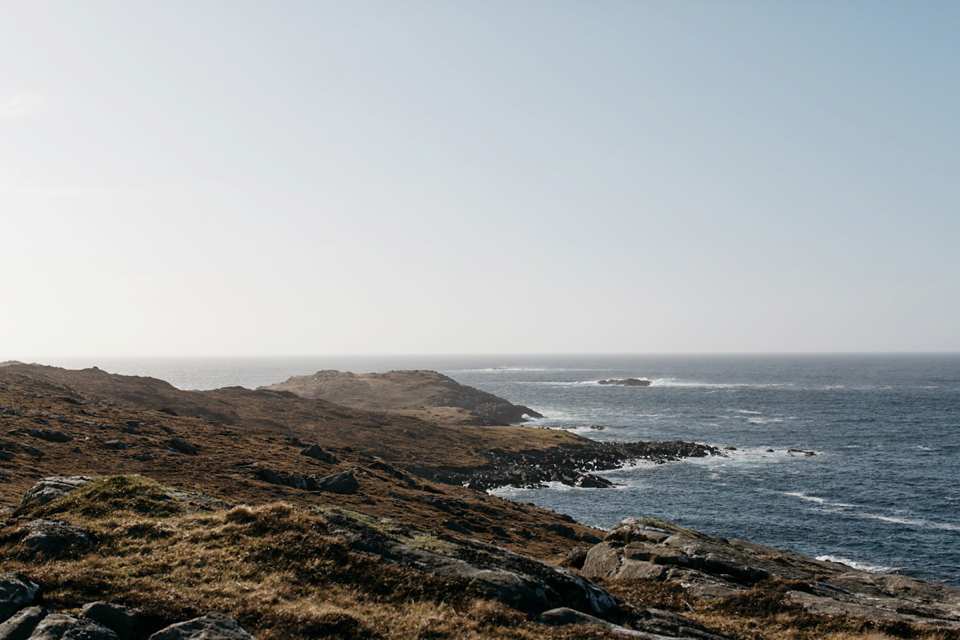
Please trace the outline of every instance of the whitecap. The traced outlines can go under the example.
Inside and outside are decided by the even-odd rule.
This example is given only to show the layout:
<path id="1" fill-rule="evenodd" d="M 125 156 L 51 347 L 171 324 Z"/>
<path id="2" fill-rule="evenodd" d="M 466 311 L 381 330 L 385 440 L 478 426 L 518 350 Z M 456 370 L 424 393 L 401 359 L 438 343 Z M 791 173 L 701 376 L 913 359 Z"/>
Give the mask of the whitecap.
<path id="1" fill-rule="evenodd" d="M 814 496 L 807 495 L 802 492 L 784 492 L 784 495 L 796 497 L 802 500 L 813 502 L 820 504 L 825 504 L 827 500 Z"/>
<path id="2" fill-rule="evenodd" d="M 888 567 L 880 565 L 872 565 L 851 560 L 841 556 L 829 555 L 816 556 L 816 560 L 842 564 L 858 570 L 874 573 L 888 574 L 896 572 L 903 568 L 897 567 Z"/>
<path id="3" fill-rule="evenodd" d="M 857 514 L 860 518 L 880 521 L 908 526 L 913 526 L 922 528 L 949 531 L 960 532 L 960 525 L 945 523 L 932 522 L 927 520 L 906 518 L 867 513 Z"/>

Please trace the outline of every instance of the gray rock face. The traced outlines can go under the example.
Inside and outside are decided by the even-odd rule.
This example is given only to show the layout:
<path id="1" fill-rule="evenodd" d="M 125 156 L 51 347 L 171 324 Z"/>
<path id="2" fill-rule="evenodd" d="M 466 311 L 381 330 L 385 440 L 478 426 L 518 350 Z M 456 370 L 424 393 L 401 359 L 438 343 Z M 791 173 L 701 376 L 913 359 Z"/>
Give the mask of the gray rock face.
<path id="1" fill-rule="evenodd" d="M 138 610 L 121 605 L 102 601 L 85 604 L 81 611 L 84 617 L 112 630 L 119 636 L 120 640 L 137 640 L 140 636 L 138 617 Z"/>
<path id="2" fill-rule="evenodd" d="M 211 613 L 204 616 L 169 626 L 151 635 L 148 640 L 257 640 L 246 631 L 233 619 L 219 613 Z"/>
<path id="3" fill-rule="evenodd" d="M 679 638 L 687 640 L 727 640 L 723 637 L 708 631 L 698 624 L 679 615 L 651 608 L 641 608 L 638 618 L 630 622 L 636 629 L 629 629 L 569 608 L 558 608 L 540 613 L 541 623 L 558 626 L 563 625 L 581 625 L 600 628 L 623 637 L 639 638 L 645 640 L 675 640 Z"/>
<path id="4" fill-rule="evenodd" d="M 5 621 L 20 610 L 36 603 L 39 598 L 41 591 L 39 586 L 23 576 L 15 573 L 2 573 L 0 577 L 0 620 Z"/>
<path id="5" fill-rule="evenodd" d="M 358 490 L 359 486 L 352 470 L 328 476 L 319 480 L 318 485 L 319 489 L 330 492 L 340 494 L 353 494 Z"/>
<path id="6" fill-rule="evenodd" d="M 604 615 L 616 606 L 616 599 L 600 587 L 568 570 L 551 566 L 526 556 L 475 540 L 443 537 L 431 543 L 432 537 L 420 533 L 416 535 L 402 527 L 393 527 L 382 524 L 376 528 L 361 521 L 358 513 L 356 517 L 340 511 L 325 511 L 324 515 L 337 533 L 349 541 L 353 550 L 429 573 L 466 579 L 469 590 L 482 597 L 497 600 L 520 610 L 535 613 L 551 608 L 565 606 L 600 616 Z"/>
<path id="7" fill-rule="evenodd" d="M 544 585 L 511 571 L 499 570 L 480 570 L 475 573 L 469 584 L 470 590 L 491 599 L 497 600 L 514 608 L 526 611 L 540 611 L 549 606 L 549 603 Z"/>
<path id="8" fill-rule="evenodd" d="M 28 638 L 28 640 L 119 640 L 118 636 L 112 631 L 92 621 L 79 618 L 71 615 L 59 614 L 49 614 L 42 619 Z"/>
<path id="9" fill-rule="evenodd" d="M 26 505 L 31 504 L 42 505 L 52 501 L 94 480 L 94 478 L 87 476 L 72 476 L 68 477 L 54 476 L 42 479 L 33 485 L 25 494 L 21 504 Z"/>
<path id="10" fill-rule="evenodd" d="M 960 629 L 960 589 L 898 575 L 881 575 L 857 570 L 842 564 L 822 561 L 747 542 L 717 538 L 648 518 L 629 518 L 611 529 L 605 541 L 592 547 L 584 560 L 582 574 L 588 577 L 620 580 L 649 579 L 680 583 L 693 598 L 713 598 L 734 595 L 771 578 L 805 584 L 802 588 L 788 593 L 787 598 L 812 612 L 828 615 L 841 614 L 945 628 Z"/>
<path id="11" fill-rule="evenodd" d="M 27 523 L 25 528 L 28 532 L 21 542 L 22 545 L 35 551 L 44 553 L 51 556 L 57 556 L 72 550 L 87 548 L 93 545 L 95 541 L 93 534 L 73 524 L 60 520 L 37 519 Z"/>
<path id="12" fill-rule="evenodd" d="M 38 606 L 33 606 L 21 610 L 0 625 L 0 640 L 28 640 L 31 635 L 39 623 L 50 613 L 42 607 Z"/>

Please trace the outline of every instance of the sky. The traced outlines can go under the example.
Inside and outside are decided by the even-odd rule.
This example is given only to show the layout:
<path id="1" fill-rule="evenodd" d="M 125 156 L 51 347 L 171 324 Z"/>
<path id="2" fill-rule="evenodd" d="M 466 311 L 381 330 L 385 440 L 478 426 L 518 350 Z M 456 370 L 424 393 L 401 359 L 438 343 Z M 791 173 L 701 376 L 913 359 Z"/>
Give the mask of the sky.
<path id="1" fill-rule="evenodd" d="M 389 354 L 893 352 L 960 351 L 960 3 L 943 0 L 705 1 L 418 1 L 164 0 L 79 2 L 3 0 L 0 17 L 0 360 L 68 356 Z"/>

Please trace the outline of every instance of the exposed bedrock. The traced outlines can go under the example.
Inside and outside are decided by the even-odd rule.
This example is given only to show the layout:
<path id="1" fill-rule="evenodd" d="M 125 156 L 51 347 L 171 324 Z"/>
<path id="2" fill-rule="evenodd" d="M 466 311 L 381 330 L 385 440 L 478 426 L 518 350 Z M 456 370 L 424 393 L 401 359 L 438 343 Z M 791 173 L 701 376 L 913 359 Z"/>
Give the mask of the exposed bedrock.
<path id="1" fill-rule="evenodd" d="M 786 599 L 814 613 L 828 615 L 846 615 L 927 626 L 960 629 L 960 589 L 900 575 L 878 574 L 858 570 L 842 564 L 819 560 L 749 542 L 713 537 L 651 518 L 629 518 L 611 529 L 603 542 L 592 547 L 583 559 L 581 574 L 591 579 L 614 580 L 654 580 L 681 584 L 692 598 L 723 598 L 743 593 L 754 587 L 779 584 L 785 589 Z"/>
<path id="2" fill-rule="evenodd" d="M 490 462 L 482 467 L 452 469 L 446 468 L 420 468 L 415 471 L 423 477 L 434 481 L 462 485 L 479 491 L 501 486 L 512 486 L 524 488 L 536 488 L 547 482 L 560 482 L 567 485 L 592 488 L 604 488 L 614 486 L 611 482 L 591 472 L 614 469 L 631 462 L 644 460 L 661 463 L 693 457 L 702 457 L 719 454 L 717 447 L 681 441 L 657 442 L 640 442 L 592 443 L 580 445 L 563 445 L 549 449 L 516 452 L 493 449 L 485 453 Z"/>

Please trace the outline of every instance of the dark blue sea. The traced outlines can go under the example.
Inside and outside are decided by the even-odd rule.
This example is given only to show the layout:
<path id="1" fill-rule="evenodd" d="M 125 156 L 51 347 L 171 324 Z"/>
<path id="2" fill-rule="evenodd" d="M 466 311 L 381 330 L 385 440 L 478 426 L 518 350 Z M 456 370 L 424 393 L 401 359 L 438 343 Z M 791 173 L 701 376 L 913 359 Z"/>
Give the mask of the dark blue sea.
<path id="1" fill-rule="evenodd" d="M 960 586 L 960 355 L 820 355 L 710 356 L 676 355 L 672 356 L 499 356 L 339 357 L 196 359 L 91 359 L 48 362 L 68 366 L 98 366 L 111 372 L 157 376 L 181 388 L 205 389 L 231 385 L 254 387 L 322 369 L 377 371 L 405 368 L 437 369 L 459 381 L 531 407 L 548 417 L 532 422 L 535 426 L 568 429 L 597 440 L 689 440 L 730 448 L 723 456 L 656 465 L 645 464 L 601 474 L 617 483 L 614 489 L 577 489 L 555 484 L 538 490 L 500 489 L 495 494 L 569 514 L 581 522 L 607 528 L 627 516 L 648 515 L 722 537 L 744 539 L 877 571 L 896 572 Z M 615 387 L 596 384 L 601 378 L 645 378 L 653 381 L 650 387 Z"/>

